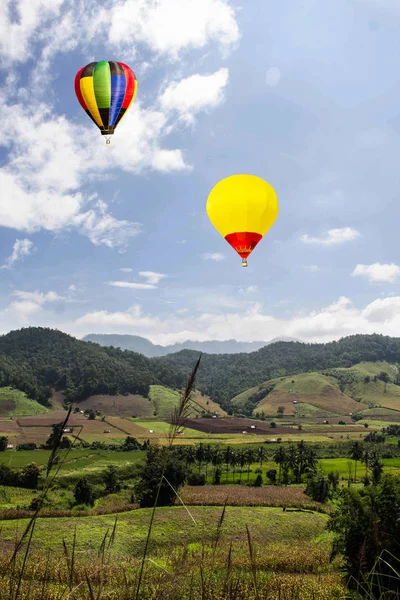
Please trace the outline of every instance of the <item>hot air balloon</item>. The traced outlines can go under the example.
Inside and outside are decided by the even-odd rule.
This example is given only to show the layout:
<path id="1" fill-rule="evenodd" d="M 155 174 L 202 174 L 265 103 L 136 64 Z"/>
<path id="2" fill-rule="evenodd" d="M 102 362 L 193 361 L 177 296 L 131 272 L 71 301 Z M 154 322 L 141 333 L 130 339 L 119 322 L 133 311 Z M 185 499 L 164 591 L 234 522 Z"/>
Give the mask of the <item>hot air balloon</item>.
<path id="1" fill-rule="evenodd" d="M 133 102 L 137 89 L 137 80 L 132 70 L 124 63 L 112 61 L 100 61 L 90 63 L 79 70 L 75 78 L 75 92 L 79 102 L 88 115 L 99 128 L 102 135 L 106 135 L 106 144 L 110 145 L 110 137 L 120 121 Z"/>
<path id="2" fill-rule="evenodd" d="M 238 174 L 226 178 L 218 182 L 212 190 L 208 197 L 206 207 L 207 213 L 211 222 L 217 230 L 242 258 L 242 266 L 247 268 L 247 259 L 258 243 L 274 223 L 278 214 L 278 202 L 276 192 L 270 184 L 257 176 L 242 174 Z"/>

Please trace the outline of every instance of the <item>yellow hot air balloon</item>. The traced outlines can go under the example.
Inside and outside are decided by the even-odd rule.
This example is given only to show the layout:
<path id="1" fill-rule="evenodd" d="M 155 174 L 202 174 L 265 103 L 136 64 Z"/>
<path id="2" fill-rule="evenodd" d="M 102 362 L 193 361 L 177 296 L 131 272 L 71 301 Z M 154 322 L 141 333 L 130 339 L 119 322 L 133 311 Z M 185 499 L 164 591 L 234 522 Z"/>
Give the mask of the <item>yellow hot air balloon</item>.
<path id="1" fill-rule="evenodd" d="M 261 178 L 253 175 L 237 174 L 226 178 L 218 182 L 208 196 L 206 208 L 209 219 L 217 230 L 242 258 L 242 266 L 247 267 L 247 258 L 262 238 L 274 223 L 278 214 L 278 201 L 276 193 L 272 186 Z"/>

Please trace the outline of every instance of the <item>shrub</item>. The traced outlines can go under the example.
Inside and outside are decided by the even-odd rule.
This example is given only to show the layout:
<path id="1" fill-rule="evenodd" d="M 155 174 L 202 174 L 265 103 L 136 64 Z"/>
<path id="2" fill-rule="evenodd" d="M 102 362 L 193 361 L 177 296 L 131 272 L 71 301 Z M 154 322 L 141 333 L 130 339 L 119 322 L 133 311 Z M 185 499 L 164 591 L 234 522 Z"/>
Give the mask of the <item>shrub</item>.
<path id="1" fill-rule="evenodd" d="M 188 485 L 195 486 L 204 486 L 206 482 L 205 474 L 201 473 L 202 474 L 196 473 L 194 472 L 189 475 L 187 481 Z"/>

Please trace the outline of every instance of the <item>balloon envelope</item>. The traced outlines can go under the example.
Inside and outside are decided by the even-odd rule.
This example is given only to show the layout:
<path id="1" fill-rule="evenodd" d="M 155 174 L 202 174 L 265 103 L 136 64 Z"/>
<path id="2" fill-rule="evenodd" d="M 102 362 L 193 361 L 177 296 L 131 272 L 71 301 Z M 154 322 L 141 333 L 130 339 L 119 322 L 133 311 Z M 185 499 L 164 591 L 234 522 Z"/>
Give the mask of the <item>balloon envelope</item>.
<path id="1" fill-rule="evenodd" d="M 207 200 L 206 210 L 212 224 L 241 257 L 243 266 L 247 266 L 246 259 L 276 220 L 278 213 L 278 201 L 276 193 L 271 185 L 257 176 L 240 174 L 228 177 L 218 182 L 211 192 Z"/>
<path id="2" fill-rule="evenodd" d="M 83 109 L 98 127 L 103 135 L 112 135 L 119 122 L 131 105 L 135 97 L 137 89 L 137 80 L 132 70 L 124 63 L 112 61 L 101 61 L 90 63 L 78 71 L 75 78 L 75 93 Z"/>

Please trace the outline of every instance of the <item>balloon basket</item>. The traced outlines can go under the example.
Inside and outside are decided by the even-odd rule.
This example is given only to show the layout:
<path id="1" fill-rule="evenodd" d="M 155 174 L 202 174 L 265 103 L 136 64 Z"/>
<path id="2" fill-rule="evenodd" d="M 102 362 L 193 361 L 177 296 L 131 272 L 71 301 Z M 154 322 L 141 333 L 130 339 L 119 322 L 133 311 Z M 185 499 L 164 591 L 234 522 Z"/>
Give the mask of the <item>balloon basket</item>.
<path id="1" fill-rule="evenodd" d="M 247 267 L 248 265 L 247 259 L 245 258 L 243 258 L 242 261 L 242 267 Z"/>

